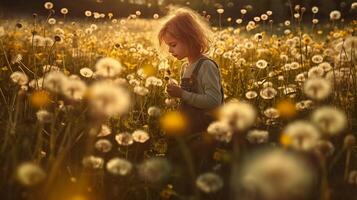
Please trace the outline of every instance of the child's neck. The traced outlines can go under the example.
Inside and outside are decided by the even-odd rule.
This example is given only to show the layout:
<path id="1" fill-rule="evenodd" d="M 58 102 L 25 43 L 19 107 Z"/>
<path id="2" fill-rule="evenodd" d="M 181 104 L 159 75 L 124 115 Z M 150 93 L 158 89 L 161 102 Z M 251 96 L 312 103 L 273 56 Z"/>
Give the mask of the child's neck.
<path id="1" fill-rule="evenodd" d="M 189 56 L 187 57 L 188 59 L 189 64 L 193 64 L 194 63 L 204 55 L 200 53 L 195 55 Z"/>

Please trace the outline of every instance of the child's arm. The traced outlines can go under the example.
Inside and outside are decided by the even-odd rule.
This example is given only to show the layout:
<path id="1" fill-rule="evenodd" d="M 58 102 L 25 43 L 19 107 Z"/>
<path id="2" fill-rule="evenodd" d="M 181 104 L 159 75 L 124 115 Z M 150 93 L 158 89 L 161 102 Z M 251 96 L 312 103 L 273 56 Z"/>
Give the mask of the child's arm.
<path id="1" fill-rule="evenodd" d="M 203 94 L 199 94 L 193 93 L 183 90 L 182 95 L 182 100 L 191 105 L 198 108 L 205 109 L 211 109 L 216 107 L 220 105 L 222 97 L 221 91 L 220 76 L 219 69 L 210 61 L 204 61 L 200 70 L 200 72 L 197 78 L 199 84 L 203 86 Z"/>

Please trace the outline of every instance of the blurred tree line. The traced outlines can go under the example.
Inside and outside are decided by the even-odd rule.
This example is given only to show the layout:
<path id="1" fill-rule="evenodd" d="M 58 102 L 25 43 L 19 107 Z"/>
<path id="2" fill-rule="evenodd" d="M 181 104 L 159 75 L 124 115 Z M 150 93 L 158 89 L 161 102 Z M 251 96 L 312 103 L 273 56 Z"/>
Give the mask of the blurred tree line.
<path id="1" fill-rule="evenodd" d="M 269 10 L 273 11 L 273 21 L 282 21 L 291 18 L 291 5 L 300 5 L 306 7 L 307 11 L 303 19 L 311 21 L 311 7 L 315 6 L 319 7 L 319 12 L 317 16 L 321 21 L 329 19 L 329 14 L 331 10 L 340 10 L 344 19 L 356 19 L 357 13 L 350 10 L 351 4 L 357 0 L 188 0 L 100 0 L 51 0 L 55 5 L 56 14 L 60 15 L 59 10 L 64 7 L 68 8 L 70 12 L 70 17 L 84 17 L 84 11 L 88 10 L 106 13 L 112 12 L 115 17 L 125 17 L 134 13 L 139 9 L 142 13 L 141 17 L 151 18 L 155 13 L 162 15 L 165 13 L 165 6 L 170 4 L 183 5 L 194 9 L 201 13 L 205 11 L 208 14 L 212 15 L 213 24 L 218 18 L 217 8 L 224 8 L 223 19 L 232 18 L 232 24 L 236 19 L 241 17 L 240 9 L 246 8 L 250 11 L 243 18 L 250 21 L 254 16 L 259 16 Z M 41 15 L 46 15 L 48 12 L 44 9 L 43 5 L 47 0 L 0 0 L 0 17 L 10 18 L 20 14 L 28 16 L 34 12 Z M 221 22 L 227 26 L 230 23 L 224 20 Z"/>

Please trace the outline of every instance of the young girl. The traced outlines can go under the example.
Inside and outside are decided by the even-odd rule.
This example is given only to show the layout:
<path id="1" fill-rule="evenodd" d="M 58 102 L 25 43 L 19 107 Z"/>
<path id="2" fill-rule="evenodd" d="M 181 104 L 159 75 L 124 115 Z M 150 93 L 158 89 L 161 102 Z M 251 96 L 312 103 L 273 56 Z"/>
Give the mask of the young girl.
<path id="1" fill-rule="evenodd" d="M 216 63 L 204 55 L 208 50 L 210 40 L 208 35 L 209 31 L 204 29 L 205 26 L 200 22 L 199 18 L 192 13 L 185 11 L 177 13 L 163 26 L 158 35 L 160 45 L 164 42 L 169 48 L 170 54 L 180 60 L 187 57 L 188 64 L 181 69 L 181 79 L 180 86 L 172 84 L 167 85 L 167 92 L 172 97 L 176 97 L 181 99 L 180 110 L 186 115 L 188 123 L 188 132 L 195 133 L 206 131 L 207 127 L 213 120 L 213 111 L 223 103 L 223 91 L 221 83 L 221 77 L 219 69 Z"/>

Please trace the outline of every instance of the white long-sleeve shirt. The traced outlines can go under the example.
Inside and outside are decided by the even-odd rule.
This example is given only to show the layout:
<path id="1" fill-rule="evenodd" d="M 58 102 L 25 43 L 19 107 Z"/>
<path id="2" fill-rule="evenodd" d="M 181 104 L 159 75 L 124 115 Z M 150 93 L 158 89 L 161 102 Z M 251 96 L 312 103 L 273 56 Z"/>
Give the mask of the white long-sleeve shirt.
<path id="1" fill-rule="evenodd" d="M 220 85 L 221 77 L 220 72 L 213 62 L 209 60 L 204 60 L 200 69 L 197 76 L 197 85 L 198 93 L 194 93 L 190 92 L 184 90 L 182 94 L 181 100 L 190 105 L 198 108 L 205 109 L 212 109 L 222 104 L 221 103 L 222 96 L 221 91 L 221 83 Z M 181 78 L 189 78 L 192 74 L 193 71 L 197 65 L 199 60 L 189 65 L 183 65 L 182 69 L 183 73 L 181 73 Z"/>

